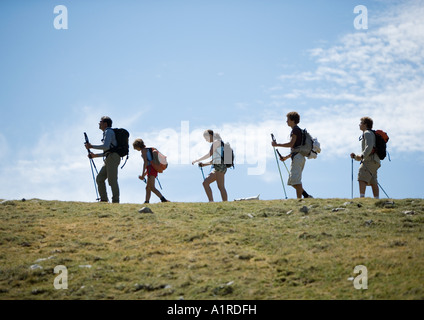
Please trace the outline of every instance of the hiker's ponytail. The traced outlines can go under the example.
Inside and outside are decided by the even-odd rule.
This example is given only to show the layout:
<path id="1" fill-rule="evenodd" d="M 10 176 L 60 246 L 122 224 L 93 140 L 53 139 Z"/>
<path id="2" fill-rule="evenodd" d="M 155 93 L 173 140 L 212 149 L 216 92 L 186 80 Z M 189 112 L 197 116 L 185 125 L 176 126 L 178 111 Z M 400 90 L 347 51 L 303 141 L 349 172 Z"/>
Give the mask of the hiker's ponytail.
<path id="1" fill-rule="evenodd" d="M 219 133 L 214 132 L 213 130 L 209 129 L 210 130 L 205 130 L 204 135 L 206 138 L 209 134 L 210 137 L 212 137 L 212 141 L 216 141 L 217 140 L 221 141 L 222 139 Z"/>
<path id="2" fill-rule="evenodd" d="M 219 133 L 214 133 L 213 136 L 214 141 L 217 140 L 221 141 L 222 139 Z"/>

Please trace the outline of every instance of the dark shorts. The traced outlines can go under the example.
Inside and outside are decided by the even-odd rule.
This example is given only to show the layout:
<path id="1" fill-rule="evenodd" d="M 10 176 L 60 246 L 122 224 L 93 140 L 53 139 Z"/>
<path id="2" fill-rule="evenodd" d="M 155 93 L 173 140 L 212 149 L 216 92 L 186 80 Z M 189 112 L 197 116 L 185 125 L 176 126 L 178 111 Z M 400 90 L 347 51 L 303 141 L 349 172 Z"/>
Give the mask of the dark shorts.
<path id="1" fill-rule="evenodd" d="M 227 170 L 227 168 L 226 164 L 213 164 L 213 172 L 223 172 L 225 174 Z"/>

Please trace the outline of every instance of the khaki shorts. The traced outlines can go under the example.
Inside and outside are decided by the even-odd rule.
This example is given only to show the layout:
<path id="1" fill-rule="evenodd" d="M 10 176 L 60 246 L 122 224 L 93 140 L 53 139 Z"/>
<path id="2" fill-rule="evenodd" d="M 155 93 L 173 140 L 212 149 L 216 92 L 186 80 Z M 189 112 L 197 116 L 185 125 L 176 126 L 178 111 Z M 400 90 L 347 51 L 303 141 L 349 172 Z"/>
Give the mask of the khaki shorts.
<path id="1" fill-rule="evenodd" d="M 295 186 L 293 185 L 298 185 L 302 183 L 302 173 L 304 168 L 305 162 L 305 157 L 299 153 L 297 154 L 296 154 L 292 160 L 291 164 L 290 173 L 288 181 L 288 185 Z"/>
<path id="2" fill-rule="evenodd" d="M 367 183 L 367 185 L 376 185 L 378 184 L 377 177 L 377 170 L 380 168 L 381 164 L 375 161 L 371 160 L 372 161 L 366 161 L 362 163 L 361 164 L 359 168 L 358 179 L 358 181 L 363 181 Z"/>

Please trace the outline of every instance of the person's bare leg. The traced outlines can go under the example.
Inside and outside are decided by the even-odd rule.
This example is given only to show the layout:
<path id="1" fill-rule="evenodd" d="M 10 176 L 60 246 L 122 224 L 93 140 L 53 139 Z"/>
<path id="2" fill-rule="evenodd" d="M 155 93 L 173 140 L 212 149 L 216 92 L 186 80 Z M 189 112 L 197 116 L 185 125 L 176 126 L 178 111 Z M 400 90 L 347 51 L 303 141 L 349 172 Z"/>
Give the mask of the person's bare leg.
<path id="1" fill-rule="evenodd" d="M 379 199 L 379 188 L 378 184 L 372 184 L 374 185 L 370 185 L 372 186 L 372 190 L 373 192 L 374 198 Z"/>
<path id="2" fill-rule="evenodd" d="M 204 180 L 203 185 L 204 188 L 209 201 L 210 202 L 214 202 L 213 197 L 212 191 L 209 185 L 215 181 L 216 181 L 216 173 L 212 173 Z"/>
<path id="3" fill-rule="evenodd" d="M 155 185 L 155 177 L 153 176 L 149 176 L 147 177 L 146 190 L 146 203 L 149 203 L 151 196 L 151 192 L 156 189 L 155 188 L 154 183 Z"/>
<path id="4" fill-rule="evenodd" d="M 295 187 L 297 198 L 300 199 L 302 198 L 303 188 L 302 184 L 297 184 L 299 185 L 293 185 L 294 189 Z"/>
<path id="5" fill-rule="evenodd" d="M 218 188 L 220 191 L 222 199 L 222 201 L 227 201 L 228 199 L 227 190 L 226 192 L 225 185 L 225 173 L 221 172 L 217 172 L 216 175 L 216 179 Z"/>
<path id="6" fill-rule="evenodd" d="M 365 181 L 359 180 L 359 187 L 360 197 L 365 197 L 365 193 L 367 184 Z"/>

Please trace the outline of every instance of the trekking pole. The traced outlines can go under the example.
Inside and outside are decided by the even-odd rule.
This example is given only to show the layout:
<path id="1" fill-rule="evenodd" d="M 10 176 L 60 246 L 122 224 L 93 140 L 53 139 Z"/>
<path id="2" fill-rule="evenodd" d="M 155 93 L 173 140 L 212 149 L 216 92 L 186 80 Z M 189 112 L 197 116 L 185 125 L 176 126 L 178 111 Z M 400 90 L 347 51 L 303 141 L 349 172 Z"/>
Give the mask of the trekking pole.
<path id="1" fill-rule="evenodd" d="M 97 198 L 96 197 L 96 201 L 99 201 L 100 199 L 97 188 L 97 183 L 96 185 L 95 177 L 93 169 L 93 165 L 95 169 L 98 176 L 98 172 L 93 159 L 91 158 L 89 158 L 90 162 L 91 170 L 94 184 Z M 88 145 L 89 142 L 87 134 L 84 132 L 85 141 Z M 88 154 L 90 154 L 90 152 L 87 148 Z"/>
<path id="2" fill-rule="evenodd" d="M 277 155 L 277 151 L 276 151 L 275 147 L 273 147 L 276 160 L 280 176 L 280 177 L 282 184 L 285 196 L 285 199 L 287 199 L 287 194 L 285 188 L 284 183 L 281 172 L 279 164 Z M 276 142 L 276 140 L 273 134 L 271 132 L 271 135 L 273 142 Z"/>
<path id="3" fill-rule="evenodd" d="M 162 187 L 158 178 L 157 176 L 156 179 L 158 182 L 160 188 L 162 191 Z"/>
<path id="4" fill-rule="evenodd" d="M 96 171 L 96 174 L 98 174 L 98 171 L 95 164 L 93 159 L 91 157 L 90 160 Z M 85 139 L 86 143 L 89 143 L 89 140 L 87 134 L 84 132 Z M 90 154 L 90 150 L 86 150 L 88 151 L 88 154 Z"/>
<path id="5" fill-rule="evenodd" d="M 97 184 L 96 183 L 93 169 L 93 165 L 95 166 L 92 159 L 91 159 L 92 161 L 90 162 L 92 174 L 94 184 L 96 193 L 96 201 L 99 201 L 100 199 L 97 188 Z M 97 172 L 97 169 L 96 170 Z"/>
<path id="6" fill-rule="evenodd" d="M 285 165 L 285 161 L 283 161 L 283 163 L 285 167 L 288 174 L 290 175 L 290 173 L 288 169 L 286 163 Z M 278 149 L 276 149 L 277 152 L 280 158 L 283 158 Z"/>
<path id="7" fill-rule="evenodd" d="M 388 195 L 379 183 L 377 181 L 378 186 L 380 187 L 387 197 L 389 200 L 390 198 Z"/>
<path id="8" fill-rule="evenodd" d="M 205 176 L 204 173 L 203 168 L 204 167 L 200 166 L 200 162 L 199 165 L 199 167 L 201 170 L 204 181 L 205 180 Z"/>

